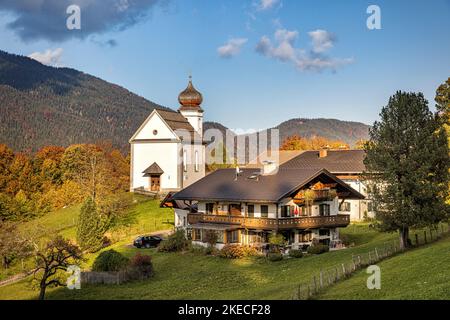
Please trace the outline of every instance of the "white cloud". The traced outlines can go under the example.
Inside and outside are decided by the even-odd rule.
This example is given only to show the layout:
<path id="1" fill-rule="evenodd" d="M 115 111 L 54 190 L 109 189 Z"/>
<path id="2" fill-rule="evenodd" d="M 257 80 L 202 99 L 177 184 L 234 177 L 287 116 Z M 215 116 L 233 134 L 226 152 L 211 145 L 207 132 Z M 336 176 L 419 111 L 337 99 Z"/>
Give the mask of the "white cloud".
<path id="1" fill-rule="evenodd" d="M 219 47 L 217 51 L 220 57 L 225 58 L 230 58 L 236 56 L 240 51 L 242 47 L 248 40 L 249 39 L 243 38 L 233 38 L 229 40 L 228 40 L 224 45 Z"/>
<path id="2" fill-rule="evenodd" d="M 274 35 L 274 41 L 272 41 L 266 36 L 262 37 L 256 47 L 256 51 L 263 55 L 280 61 L 292 63 L 295 67 L 301 71 L 320 71 L 328 69 L 334 71 L 339 67 L 353 62 L 353 58 L 343 58 L 345 59 L 327 57 L 323 54 L 333 47 L 333 41 L 334 37 L 329 33 L 323 30 L 317 30 L 308 33 L 312 41 L 312 48 L 310 52 L 304 49 L 295 47 L 295 42 L 299 35 L 298 30 L 291 31 L 284 29 L 277 29 Z"/>
<path id="3" fill-rule="evenodd" d="M 308 32 L 308 34 L 311 38 L 313 47 L 313 51 L 317 53 L 321 53 L 326 51 L 330 49 L 334 46 L 335 39 L 334 35 L 324 30 L 319 29 L 314 31 Z"/>
<path id="4" fill-rule="evenodd" d="M 62 48 L 58 48 L 54 50 L 48 49 L 44 52 L 35 52 L 31 53 L 28 57 L 38 61 L 45 65 L 58 66 L 60 65 L 61 55 L 62 57 L 63 50 Z"/>
<path id="5" fill-rule="evenodd" d="M 257 9 L 261 11 L 268 10 L 274 7 L 279 3 L 280 3 L 280 0 L 259 0 L 259 1 L 256 6 L 257 6 Z"/>

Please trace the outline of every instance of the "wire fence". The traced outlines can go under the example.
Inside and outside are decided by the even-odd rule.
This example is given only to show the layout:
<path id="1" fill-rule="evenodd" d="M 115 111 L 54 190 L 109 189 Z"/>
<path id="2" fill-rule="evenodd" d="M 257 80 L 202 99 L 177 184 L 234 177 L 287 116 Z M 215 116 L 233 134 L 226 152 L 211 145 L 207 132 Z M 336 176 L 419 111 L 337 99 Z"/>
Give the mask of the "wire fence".
<path id="1" fill-rule="evenodd" d="M 312 298 L 325 289 L 340 281 L 348 278 L 357 271 L 386 259 L 406 250 L 400 248 L 398 240 L 390 242 L 387 242 L 382 246 L 377 247 L 365 253 L 356 255 L 352 254 L 351 261 L 337 265 L 321 270 L 308 281 L 297 285 L 292 294 L 291 300 L 307 300 Z M 419 232 L 419 231 L 412 233 L 411 248 L 413 248 L 433 242 L 439 239 L 444 235 L 450 233 L 450 225 L 445 226 L 442 224 L 436 228 L 432 228 Z"/>

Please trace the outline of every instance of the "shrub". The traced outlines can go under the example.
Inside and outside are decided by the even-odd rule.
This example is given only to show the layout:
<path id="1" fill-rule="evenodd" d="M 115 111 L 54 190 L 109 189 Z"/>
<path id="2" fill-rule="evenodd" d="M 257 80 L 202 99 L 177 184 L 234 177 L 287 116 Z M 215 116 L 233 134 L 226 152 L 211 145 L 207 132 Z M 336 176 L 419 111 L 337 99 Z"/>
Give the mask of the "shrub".
<path id="1" fill-rule="evenodd" d="M 295 258 L 302 258 L 303 256 L 303 254 L 301 250 L 294 249 L 290 249 L 292 250 L 289 250 L 289 256 Z"/>
<path id="2" fill-rule="evenodd" d="M 162 241 L 158 247 L 158 251 L 165 252 L 173 252 L 180 251 L 184 250 L 188 248 L 190 243 L 186 238 L 184 231 L 185 230 L 177 230 L 177 231 L 169 236 L 167 240 Z"/>
<path id="3" fill-rule="evenodd" d="M 129 261 L 129 267 L 127 271 L 128 278 L 131 280 L 144 279 L 148 278 L 152 276 L 154 272 L 151 256 L 147 255 L 143 255 L 138 253 Z"/>
<path id="4" fill-rule="evenodd" d="M 277 252 L 272 252 L 270 253 L 269 253 L 267 257 L 268 257 L 268 260 L 272 262 L 279 261 L 283 260 L 283 255 L 281 253 Z"/>
<path id="5" fill-rule="evenodd" d="M 308 247 L 307 252 L 311 254 L 319 254 L 324 253 L 329 251 L 329 247 L 330 246 L 321 244 L 318 244 Z"/>
<path id="6" fill-rule="evenodd" d="M 220 257 L 224 258 L 233 259 L 237 259 L 246 257 L 259 255 L 259 252 L 254 248 L 249 246 L 235 245 L 231 244 L 227 244 L 220 250 L 219 255 Z"/>
<path id="7" fill-rule="evenodd" d="M 213 247 L 216 245 L 218 238 L 217 232 L 213 230 L 207 230 L 205 233 L 205 241 L 210 245 L 208 246 Z"/>
<path id="8" fill-rule="evenodd" d="M 103 272 L 119 271 L 125 268 L 129 261 L 129 259 L 124 256 L 116 251 L 111 249 L 100 253 L 95 260 L 92 267 L 92 271 L 105 271 Z"/>

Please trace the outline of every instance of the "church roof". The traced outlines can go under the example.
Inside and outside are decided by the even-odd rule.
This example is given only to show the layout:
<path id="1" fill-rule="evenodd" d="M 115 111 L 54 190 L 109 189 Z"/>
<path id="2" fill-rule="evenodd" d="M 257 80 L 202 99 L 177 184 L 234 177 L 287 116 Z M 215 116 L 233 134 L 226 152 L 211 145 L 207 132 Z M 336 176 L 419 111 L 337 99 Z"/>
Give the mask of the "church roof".
<path id="1" fill-rule="evenodd" d="M 157 111 L 165 121 L 170 127 L 173 130 L 186 130 L 191 132 L 195 131 L 191 124 L 188 121 L 181 113 L 173 111 L 169 111 L 165 110 L 157 109 Z"/>
<path id="2" fill-rule="evenodd" d="M 153 164 L 143 171 L 145 177 L 152 175 L 162 175 L 164 172 L 155 161 Z"/>

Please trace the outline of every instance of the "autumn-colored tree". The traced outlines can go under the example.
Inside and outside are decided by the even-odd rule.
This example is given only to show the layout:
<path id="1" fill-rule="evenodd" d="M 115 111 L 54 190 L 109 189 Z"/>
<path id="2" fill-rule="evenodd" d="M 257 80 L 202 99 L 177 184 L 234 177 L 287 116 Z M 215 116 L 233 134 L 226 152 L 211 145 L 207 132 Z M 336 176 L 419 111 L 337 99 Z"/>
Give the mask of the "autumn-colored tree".
<path id="1" fill-rule="evenodd" d="M 280 150 L 318 150 L 326 147 L 332 149 L 349 149 L 349 145 L 341 140 L 332 140 L 324 138 L 325 137 L 316 136 L 309 138 L 302 137 L 297 135 L 293 135 L 286 138 L 281 145 Z"/>
<path id="2" fill-rule="evenodd" d="M 10 167 L 12 162 L 14 158 L 14 154 L 13 151 L 4 144 L 0 144 L 0 192 L 4 192 L 7 186 L 11 179 Z"/>

